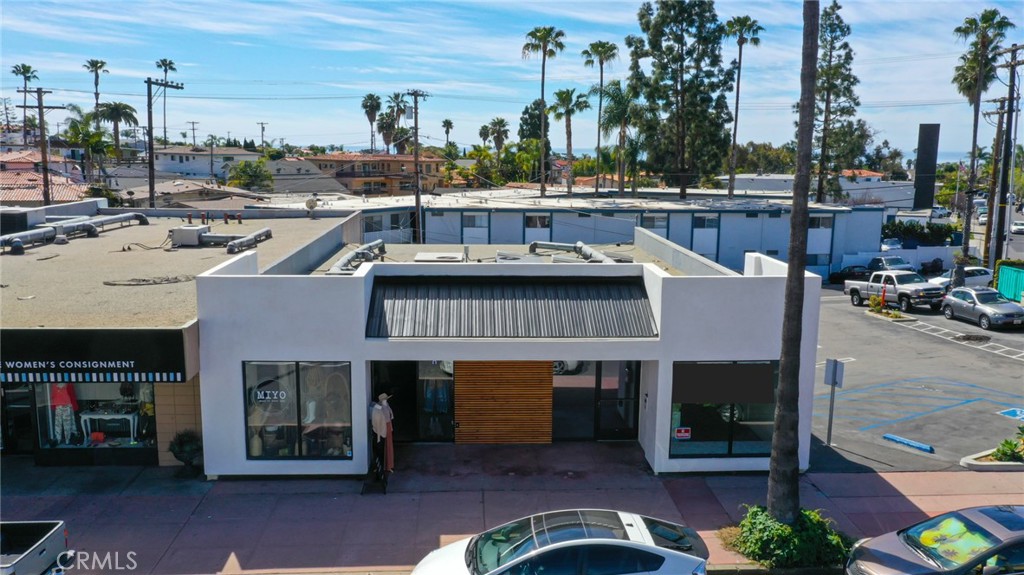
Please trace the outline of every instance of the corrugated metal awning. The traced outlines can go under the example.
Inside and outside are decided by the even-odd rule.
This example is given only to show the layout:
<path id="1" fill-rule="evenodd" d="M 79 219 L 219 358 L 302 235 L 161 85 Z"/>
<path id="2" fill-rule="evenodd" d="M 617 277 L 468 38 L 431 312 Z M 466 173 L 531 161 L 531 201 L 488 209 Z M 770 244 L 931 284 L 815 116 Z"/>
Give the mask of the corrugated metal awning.
<path id="1" fill-rule="evenodd" d="M 371 338 L 632 338 L 657 337 L 657 329 L 642 278 L 508 277 L 418 277 L 379 277 L 375 279 L 365 335 Z"/>

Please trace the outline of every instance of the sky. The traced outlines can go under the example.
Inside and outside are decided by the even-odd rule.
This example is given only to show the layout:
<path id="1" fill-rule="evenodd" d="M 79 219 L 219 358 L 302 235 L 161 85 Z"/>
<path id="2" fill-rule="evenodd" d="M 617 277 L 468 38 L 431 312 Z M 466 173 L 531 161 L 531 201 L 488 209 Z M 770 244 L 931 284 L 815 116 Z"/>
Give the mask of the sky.
<path id="1" fill-rule="evenodd" d="M 640 33 L 636 14 L 641 2 L 622 0 L 561 1 L 485 0 L 457 2 L 343 0 L 92 1 L 4 0 L 0 13 L 0 96 L 22 105 L 21 79 L 9 72 L 14 64 L 31 64 L 40 78 L 29 85 L 46 89 L 46 105 L 78 104 L 87 110 L 93 107 L 93 75 L 82 67 L 88 59 L 105 60 L 109 73 L 100 75 L 100 100 L 129 103 L 145 124 L 146 78 L 163 79 L 154 62 L 166 57 L 178 68 L 167 77 L 185 88 L 167 91 L 167 131 L 173 141 L 185 132 L 201 141 L 211 134 L 259 141 L 261 121 L 268 141 L 302 146 L 335 144 L 352 151 L 370 147 L 370 126 L 360 105 L 364 95 L 422 90 L 430 95 L 420 104 L 420 131 L 425 144 L 444 145 L 443 119 L 453 120 L 450 138 L 464 148 L 479 143 L 479 127 L 496 117 L 506 118 L 514 141 L 523 109 L 540 95 L 540 59 L 521 57 L 527 32 L 538 26 L 555 26 L 565 32 L 565 50 L 547 63 L 547 101 L 557 89 L 573 88 L 582 93 L 598 82 L 598 69 L 585 67 L 580 52 L 596 40 L 617 43 L 621 57 L 605 70 L 606 82 L 627 75 L 629 63 L 624 37 Z M 939 161 L 956 161 L 970 150 L 972 108 L 951 84 L 952 71 L 966 46 L 952 32 L 964 19 L 994 6 L 1018 25 L 1003 45 L 1024 41 L 1024 5 L 1019 0 L 901 1 L 845 0 L 840 15 L 853 30 L 848 39 L 855 53 L 853 72 L 861 79 L 856 91 L 861 101 L 858 115 L 877 132 L 875 144 L 886 140 L 912 158 L 920 123 L 940 123 Z M 760 46 L 744 48 L 738 140 L 783 144 L 794 138 L 792 105 L 798 100 L 802 10 L 800 1 L 719 1 L 714 4 L 720 20 L 747 14 L 764 27 Z M 592 109 L 573 117 L 574 155 L 594 150 L 597 134 L 596 98 Z M 554 149 L 565 149 L 565 124 L 551 121 L 550 136 Z M 979 145 L 990 147 L 995 130 L 993 117 L 980 123 Z M 1005 69 L 984 99 L 1006 96 Z M 61 109 L 46 113 L 50 132 L 68 115 Z M 734 38 L 722 45 L 726 62 L 737 57 Z M 154 106 L 156 133 L 162 133 L 162 102 Z"/>

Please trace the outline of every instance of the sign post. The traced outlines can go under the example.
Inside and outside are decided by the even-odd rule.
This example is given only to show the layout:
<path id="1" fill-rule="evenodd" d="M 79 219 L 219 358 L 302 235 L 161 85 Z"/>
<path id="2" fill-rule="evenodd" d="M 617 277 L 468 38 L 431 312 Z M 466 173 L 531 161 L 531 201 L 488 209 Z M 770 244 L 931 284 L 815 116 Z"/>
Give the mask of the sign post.
<path id="1" fill-rule="evenodd" d="M 835 390 L 842 387 L 844 371 L 844 364 L 835 359 L 826 359 L 825 379 L 824 383 L 830 387 L 830 400 L 826 444 L 832 447 L 832 434 L 834 407 Z"/>

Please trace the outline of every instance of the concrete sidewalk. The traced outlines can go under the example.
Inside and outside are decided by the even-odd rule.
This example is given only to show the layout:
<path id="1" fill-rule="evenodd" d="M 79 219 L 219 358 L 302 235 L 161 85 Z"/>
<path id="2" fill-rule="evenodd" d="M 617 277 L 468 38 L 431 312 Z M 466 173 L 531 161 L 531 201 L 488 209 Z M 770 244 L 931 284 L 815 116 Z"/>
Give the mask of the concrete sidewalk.
<path id="1" fill-rule="evenodd" d="M 212 481 L 176 479 L 173 468 L 106 467 L 36 468 L 29 458 L 4 457 L 0 471 L 0 515 L 4 520 L 62 519 L 68 522 L 70 545 L 94 561 L 76 572 L 111 572 L 114 559 L 126 566 L 130 557 L 138 573 L 171 574 L 214 573 L 406 573 L 445 536 L 468 534 L 532 513 L 561 508 L 589 507 L 622 509 L 685 522 L 697 529 L 711 548 L 710 566 L 717 572 L 739 572 L 750 567 L 744 559 L 722 548 L 716 529 L 739 521 L 745 504 L 764 503 L 767 474 L 672 476 L 652 474 L 634 443 L 573 443 L 538 446 L 498 446 L 424 445 L 398 446 L 396 473 L 391 478 L 388 494 L 363 494 L 363 478 L 255 478 Z M 807 473 L 801 479 L 801 506 L 821 509 L 852 537 L 872 536 L 942 512 L 966 506 L 1001 503 L 1024 504 L 1024 474 L 942 471 L 918 473 Z M 101 558 L 110 555 L 105 569 Z"/>

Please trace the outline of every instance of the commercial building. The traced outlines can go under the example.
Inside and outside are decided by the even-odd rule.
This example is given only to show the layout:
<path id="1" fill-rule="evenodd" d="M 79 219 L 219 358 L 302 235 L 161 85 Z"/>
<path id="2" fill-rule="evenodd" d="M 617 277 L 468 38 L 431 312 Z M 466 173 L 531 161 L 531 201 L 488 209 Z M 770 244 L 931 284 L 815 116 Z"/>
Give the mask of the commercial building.
<path id="1" fill-rule="evenodd" d="M 499 444 L 613 440 L 637 441 L 655 472 L 767 470 L 769 461 L 787 265 L 762 253 L 746 252 L 737 272 L 672 242 L 672 230 L 633 228 L 629 240 L 558 242 L 560 236 L 495 244 L 461 242 L 421 245 L 375 242 L 364 232 L 368 213 L 336 208 L 329 199 L 311 210 L 244 209 L 241 219 L 185 222 L 185 210 L 137 210 L 116 221 L 97 218 L 120 212 L 93 201 L 22 212 L 27 228 L 47 217 L 71 242 L 24 243 L 31 256 L 5 254 L 0 261 L 7 286 L 0 294 L 4 320 L 0 340 L 4 452 L 33 452 L 39 464 L 175 463 L 166 446 L 177 431 L 196 428 L 203 432 L 205 470 L 209 476 L 364 474 L 370 461 L 369 405 L 381 392 L 391 395 L 395 441 Z M 805 275 L 799 439 L 801 468 L 808 465 L 820 276 Z M 75 231 L 82 221 L 99 232 L 88 238 Z"/>

